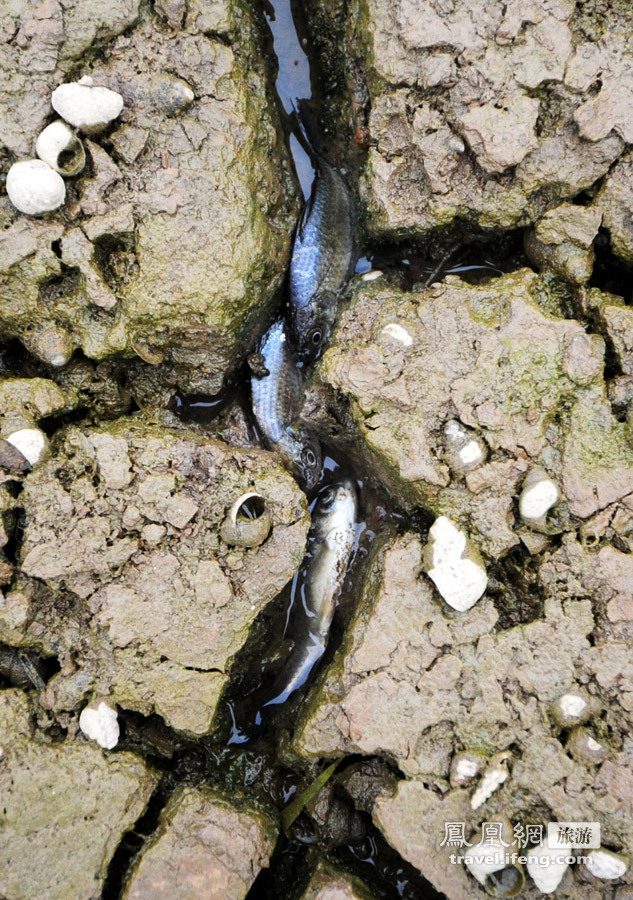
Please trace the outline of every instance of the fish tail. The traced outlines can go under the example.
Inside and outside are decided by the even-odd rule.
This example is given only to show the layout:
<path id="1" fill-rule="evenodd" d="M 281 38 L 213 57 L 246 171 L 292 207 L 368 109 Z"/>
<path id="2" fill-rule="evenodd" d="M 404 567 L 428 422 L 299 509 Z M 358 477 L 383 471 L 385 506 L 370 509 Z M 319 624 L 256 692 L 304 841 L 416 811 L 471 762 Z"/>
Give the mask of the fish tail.
<path id="1" fill-rule="evenodd" d="M 294 116 L 297 128 L 296 134 L 304 148 L 311 156 L 322 156 L 321 142 L 316 123 L 314 113 L 307 98 L 297 99 L 294 109 Z"/>

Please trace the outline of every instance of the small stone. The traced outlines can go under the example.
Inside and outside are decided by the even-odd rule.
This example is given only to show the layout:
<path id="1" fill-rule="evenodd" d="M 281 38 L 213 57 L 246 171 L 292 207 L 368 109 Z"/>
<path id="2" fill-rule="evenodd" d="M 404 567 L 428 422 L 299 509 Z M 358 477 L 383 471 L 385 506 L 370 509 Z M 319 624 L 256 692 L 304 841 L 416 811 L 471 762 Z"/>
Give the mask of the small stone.
<path id="1" fill-rule="evenodd" d="M 575 760 L 586 765 L 596 765 L 602 762 L 607 756 L 607 751 L 596 739 L 594 733 L 586 727 L 578 726 L 572 730 L 567 741 L 566 748 Z"/>
<path id="2" fill-rule="evenodd" d="M 551 705 L 551 712 L 557 723 L 563 728 L 569 728 L 583 724 L 589 720 L 594 713 L 594 705 L 587 694 L 583 691 L 576 692 L 567 692 L 556 699 Z"/>
<path id="3" fill-rule="evenodd" d="M 7 193 L 11 202 L 19 211 L 28 215 L 38 216 L 57 209 L 65 202 L 65 186 L 62 177 L 44 161 L 39 160 L 23 160 L 12 165 L 7 175 L 6 184 Z"/>
<path id="4" fill-rule="evenodd" d="M 380 278 L 383 274 L 382 270 L 373 269 L 361 275 L 361 280 L 366 282 L 370 282 Z"/>
<path id="5" fill-rule="evenodd" d="M 519 511 L 523 519 L 529 523 L 539 523 L 543 521 L 548 512 L 560 499 L 560 494 L 557 485 L 541 470 L 532 470 L 526 478 L 519 500 Z"/>
<path id="6" fill-rule="evenodd" d="M 85 152 L 82 144 L 65 122 L 60 120 L 52 123 L 43 130 L 37 139 L 35 148 L 38 157 L 61 175 L 70 176 L 78 175 L 83 169 L 85 165 Z"/>
<path id="7" fill-rule="evenodd" d="M 465 475 L 484 462 L 487 456 L 487 449 L 483 441 L 478 437 L 474 431 L 466 427 L 458 419 L 451 419 L 444 425 L 444 433 L 446 441 L 446 459 L 450 467 L 456 474 Z"/>
<path id="8" fill-rule="evenodd" d="M 587 855 L 587 861 L 584 863 L 588 871 L 597 878 L 605 880 L 612 880 L 622 877 L 628 869 L 629 865 L 628 859 L 620 855 L 606 849 L 601 848 L 591 850 Z"/>
<path id="9" fill-rule="evenodd" d="M 471 751 L 463 751 L 456 754 L 451 761 L 450 772 L 450 780 L 452 786 L 459 787 L 463 787 L 469 785 L 481 772 L 487 758 L 483 753 Z"/>
<path id="10" fill-rule="evenodd" d="M 113 749 L 118 743 L 120 731 L 117 719 L 117 712 L 103 700 L 96 707 L 90 706 L 84 708 L 79 719 L 79 727 L 84 734 L 105 749 Z"/>
<path id="11" fill-rule="evenodd" d="M 425 570 L 434 583 L 445 602 L 458 611 L 468 611 L 486 591 L 487 575 L 481 556 L 464 532 L 445 516 L 439 516 L 429 532 L 429 539 L 424 556 Z"/>
<path id="12" fill-rule="evenodd" d="M 141 537 L 148 545 L 153 546 L 159 545 L 166 533 L 166 527 L 154 523 L 144 526 L 141 532 Z"/>
<path id="13" fill-rule="evenodd" d="M 90 134 L 97 133 L 103 130 L 111 122 L 119 116 L 123 107 L 123 99 L 120 94 L 105 87 L 94 86 L 82 80 L 82 83 L 69 83 L 61 85 L 53 91 L 51 100 L 54 109 L 65 121 L 84 132 Z"/>
<path id="14" fill-rule="evenodd" d="M 543 893 L 549 894 L 556 890 L 563 878 L 569 866 L 565 863 L 556 862 L 556 858 L 562 855 L 560 848 L 550 848 L 545 840 L 541 844 L 529 850 L 528 857 L 527 870 L 538 889 Z"/>
<path id="15" fill-rule="evenodd" d="M 6 437 L 6 440 L 16 448 L 28 461 L 33 468 L 44 459 L 48 445 L 47 439 L 43 432 L 38 429 L 32 428 L 25 428 L 17 431 Z"/>
<path id="16" fill-rule="evenodd" d="M 413 339 L 408 331 L 399 324 L 394 323 L 386 326 L 382 329 L 382 333 L 387 335 L 407 347 L 411 346 L 413 343 Z"/>

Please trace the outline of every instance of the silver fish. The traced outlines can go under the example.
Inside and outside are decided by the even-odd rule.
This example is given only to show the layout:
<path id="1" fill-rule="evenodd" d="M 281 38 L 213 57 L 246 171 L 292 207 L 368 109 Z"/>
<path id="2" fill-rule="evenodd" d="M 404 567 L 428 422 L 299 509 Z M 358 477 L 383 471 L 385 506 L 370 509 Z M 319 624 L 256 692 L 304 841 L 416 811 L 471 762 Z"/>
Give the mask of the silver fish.
<path id="1" fill-rule="evenodd" d="M 322 465 L 322 457 L 319 442 L 301 426 L 297 425 L 303 394 L 302 378 L 287 338 L 283 320 L 279 319 L 269 329 L 260 342 L 257 353 L 248 358 L 253 373 L 251 380 L 252 406 L 254 414 L 267 446 L 278 451 L 284 462 L 298 479 L 305 490 L 310 490 L 317 484 Z"/>
<path id="2" fill-rule="evenodd" d="M 329 339 L 336 319 L 340 295 L 354 268 L 355 231 L 356 218 L 353 196 L 342 174 L 321 156 L 314 153 L 316 172 L 310 197 L 302 212 L 295 237 L 290 268 L 290 315 L 293 335 L 300 355 L 312 359 L 318 356 Z"/>
<path id="3" fill-rule="evenodd" d="M 304 684 L 327 647 L 331 623 L 347 570 L 355 541 L 356 523 L 358 505 L 356 488 L 352 480 L 347 478 L 325 489 L 318 498 L 313 514 L 313 523 L 308 542 L 310 556 L 307 569 L 304 605 L 307 616 L 303 632 L 299 635 L 282 674 L 273 690 L 274 697 L 265 706 L 281 704 L 296 690 Z"/>

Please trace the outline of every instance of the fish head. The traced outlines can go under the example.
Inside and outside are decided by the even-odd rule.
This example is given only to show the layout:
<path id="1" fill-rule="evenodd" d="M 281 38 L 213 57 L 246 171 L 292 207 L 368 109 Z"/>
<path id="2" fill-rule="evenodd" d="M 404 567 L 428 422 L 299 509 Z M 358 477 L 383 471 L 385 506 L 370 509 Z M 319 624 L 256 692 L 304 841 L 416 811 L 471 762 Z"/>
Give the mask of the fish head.
<path id="1" fill-rule="evenodd" d="M 326 534 L 336 530 L 343 530 L 351 527 L 355 524 L 357 512 L 357 491 L 353 480 L 349 478 L 344 478 L 340 481 L 331 484 L 321 492 L 317 500 L 314 513 L 314 520 L 318 523 L 318 527 L 322 534 Z"/>
<path id="2" fill-rule="evenodd" d="M 293 470 L 303 489 L 310 492 L 318 483 L 322 468 L 322 454 L 319 441 L 311 434 L 302 429 L 296 431 L 289 427 L 280 444 L 283 448 Z"/>
<path id="3" fill-rule="evenodd" d="M 299 353 L 304 360 L 312 361 L 320 357 L 330 338 L 336 318 L 338 303 L 337 295 L 331 291 L 322 291 L 315 294 L 307 305 L 296 311 L 295 320 L 296 341 Z"/>

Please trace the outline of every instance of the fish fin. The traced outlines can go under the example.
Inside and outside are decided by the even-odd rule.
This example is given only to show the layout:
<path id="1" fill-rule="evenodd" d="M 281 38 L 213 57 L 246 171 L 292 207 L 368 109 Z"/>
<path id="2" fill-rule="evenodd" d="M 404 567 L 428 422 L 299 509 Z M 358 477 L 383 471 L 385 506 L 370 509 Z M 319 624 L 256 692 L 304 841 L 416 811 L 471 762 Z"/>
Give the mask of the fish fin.
<path id="1" fill-rule="evenodd" d="M 304 205 L 298 225 L 298 233 L 299 239 L 303 242 L 305 239 L 305 231 L 304 231 L 306 224 L 310 219 L 312 215 L 313 206 L 315 201 L 315 196 L 316 192 L 313 188 L 308 199 Z"/>

